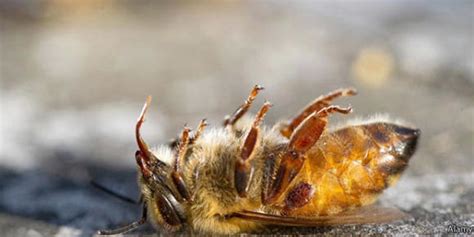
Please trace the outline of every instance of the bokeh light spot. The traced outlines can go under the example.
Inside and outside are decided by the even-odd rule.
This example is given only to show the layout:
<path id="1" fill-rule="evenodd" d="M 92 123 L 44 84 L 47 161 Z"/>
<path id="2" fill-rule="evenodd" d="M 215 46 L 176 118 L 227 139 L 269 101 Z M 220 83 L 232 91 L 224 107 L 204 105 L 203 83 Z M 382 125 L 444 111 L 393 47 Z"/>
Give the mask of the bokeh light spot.
<path id="1" fill-rule="evenodd" d="M 369 87 L 379 87 L 386 83 L 389 80 L 392 73 L 393 72 L 394 62 L 392 54 L 386 50 L 381 48 L 372 47 L 368 47 L 361 50 L 352 65 L 352 75 L 356 80 Z"/>

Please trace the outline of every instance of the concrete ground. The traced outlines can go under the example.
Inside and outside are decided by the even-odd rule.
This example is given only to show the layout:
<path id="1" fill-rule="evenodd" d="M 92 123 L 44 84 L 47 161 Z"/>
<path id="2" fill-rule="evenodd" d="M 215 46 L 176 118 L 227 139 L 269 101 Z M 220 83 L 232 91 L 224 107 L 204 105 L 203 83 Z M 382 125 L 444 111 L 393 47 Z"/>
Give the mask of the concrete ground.
<path id="1" fill-rule="evenodd" d="M 1 73 L 0 96 L 0 236 L 89 236 L 99 229 L 115 227 L 138 219 L 140 207 L 116 199 L 92 187 L 89 182 L 93 180 L 131 198 L 138 198 L 134 152 L 133 126 L 146 95 L 152 95 L 154 100 L 143 128 L 145 139 L 152 144 L 163 144 L 176 135 L 184 123 L 194 126 L 205 116 L 212 126 L 219 126 L 224 116 L 234 110 L 255 83 L 267 87 L 255 102 L 258 106 L 266 99 L 275 104 L 264 121 L 268 125 L 292 115 L 308 102 L 321 94 L 340 87 L 355 87 L 360 91 L 357 96 L 336 101 L 342 105 L 352 105 L 354 113 L 346 117 L 334 115 L 329 123 L 336 124 L 349 119 L 383 113 L 408 122 L 420 128 L 422 132 L 418 150 L 398 184 L 384 193 L 378 204 L 399 209 L 409 214 L 410 218 L 390 224 L 313 228 L 291 228 L 274 226 L 252 234 L 265 236 L 276 235 L 446 235 L 451 233 L 471 235 L 474 225 L 474 45 L 474 2 L 465 1 L 349 2 L 322 1 L 293 4 L 276 1 L 253 3 L 169 3 L 93 1 L 5 1 L 0 4 L 0 51 Z M 137 235 L 156 233 L 147 225 L 130 233 Z"/>

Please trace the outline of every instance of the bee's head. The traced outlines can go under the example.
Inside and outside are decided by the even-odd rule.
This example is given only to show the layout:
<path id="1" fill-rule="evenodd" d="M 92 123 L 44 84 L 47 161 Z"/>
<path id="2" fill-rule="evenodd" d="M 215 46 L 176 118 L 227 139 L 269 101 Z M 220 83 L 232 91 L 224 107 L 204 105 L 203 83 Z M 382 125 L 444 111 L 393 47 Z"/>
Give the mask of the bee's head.
<path id="1" fill-rule="evenodd" d="M 137 164 L 139 168 L 139 180 L 142 187 L 142 194 L 148 208 L 150 214 L 149 216 L 161 227 L 167 230 L 177 230 L 186 222 L 186 218 L 183 206 L 185 200 L 178 191 L 171 178 L 171 174 L 172 168 L 167 164 L 162 161 L 151 152 L 147 144 L 145 143 L 140 134 L 140 128 L 144 121 L 144 116 L 151 99 L 151 97 L 148 97 L 141 114 L 137 122 L 135 132 L 139 150 L 136 151 L 135 156 Z"/>
<path id="2" fill-rule="evenodd" d="M 147 161 L 147 157 L 145 159 L 141 150 L 136 152 L 136 159 L 140 174 L 139 175 L 140 184 L 142 185 L 142 194 L 150 212 L 150 217 L 161 227 L 169 231 L 179 229 L 186 221 L 186 216 L 184 210 L 183 204 L 185 200 L 179 193 L 171 179 L 171 167 L 168 165 L 155 158 L 150 151 L 151 159 Z"/>

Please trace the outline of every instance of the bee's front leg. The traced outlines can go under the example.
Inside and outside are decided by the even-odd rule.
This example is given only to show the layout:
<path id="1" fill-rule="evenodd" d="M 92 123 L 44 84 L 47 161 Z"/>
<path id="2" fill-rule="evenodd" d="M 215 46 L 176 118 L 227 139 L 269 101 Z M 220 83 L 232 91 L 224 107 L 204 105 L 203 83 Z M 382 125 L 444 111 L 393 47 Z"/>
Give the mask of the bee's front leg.
<path id="1" fill-rule="evenodd" d="M 245 102 L 240 106 L 237 109 L 233 114 L 232 116 L 226 116 L 223 123 L 225 127 L 229 126 L 233 127 L 233 126 L 248 110 L 258 94 L 258 92 L 264 89 L 265 88 L 259 85 L 255 85 L 252 90 Z"/>
<path id="2" fill-rule="evenodd" d="M 190 140 L 189 136 L 191 129 L 185 126 L 182 132 L 180 139 L 175 155 L 176 156 L 174 165 L 173 170 L 171 174 L 172 179 L 177 189 L 183 198 L 187 200 L 190 200 L 190 195 L 184 182 L 182 174 L 181 167 L 183 166 L 184 158 L 185 154 L 187 153 L 188 145 Z"/>
<path id="3" fill-rule="evenodd" d="M 284 136 L 288 138 L 292 135 L 295 129 L 309 116 L 313 113 L 317 112 L 326 107 L 330 105 L 331 101 L 339 97 L 343 96 L 354 95 L 357 93 L 355 89 L 347 88 L 349 89 L 341 89 L 335 90 L 326 95 L 323 95 L 317 98 L 309 104 L 296 116 L 292 120 L 287 123 L 283 123 L 279 125 L 280 133 Z"/>
<path id="4" fill-rule="evenodd" d="M 329 114 L 336 112 L 346 114 L 353 110 L 350 108 L 342 108 L 338 106 L 329 106 L 322 109 L 318 112 L 314 112 L 304 120 L 294 131 L 291 136 L 285 152 L 283 154 L 278 168 L 276 174 L 275 179 L 271 179 L 269 188 L 262 193 L 263 197 L 262 197 L 264 204 L 271 204 L 275 202 L 288 187 L 291 182 L 299 172 L 305 161 L 305 153 L 318 141 L 328 122 L 327 118 Z"/>
<path id="5" fill-rule="evenodd" d="M 190 139 L 189 144 L 192 145 L 202 134 L 205 128 L 208 124 L 206 119 L 202 119 L 199 124 L 196 131 L 189 139 Z M 171 149 L 177 149 L 178 146 L 180 142 L 180 138 L 179 136 L 169 140 L 168 145 Z"/>
<path id="6" fill-rule="evenodd" d="M 184 182 L 182 174 L 181 168 L 184 164 L 185 160 L 185 156 L 188 150 L 189 146 L 193 144 L 202 134 L 204 130 L 207 125 L 206 119 L 202 119 L 200 122 L 196 131 L 192 136 L 190 135 L 191 129 L 185 126 L 179 139 L 180 140 L 176 139 L 173 146 L 176 147 L 176 157 L 172 173 L 171 174 L 172 179 L 176 187 L 183 198 L 189 201 L 192 198 Z"/>
<path id="7" fill-rule="evenodd" d="M 196 131 L 190 139 L 189 144 L 194 144 L 194 143 L 202 134 L 205 128 L 208 124 L 206 119 L 202 119 L 199 124 Z"/>
<path id="8" fill-rule="evenodd" d="M 256 147 L 260 139 L 260 124 L 271 106 L 270 102 L 265 102 L 257 114 L 251 128 L 249 130 L 241 147 L 240 157 L 237 160 L 235 164 L 234 183 L 236 190 L 240 197 L 246 197 L 250 182 L 254 172 L 254 167 L 249 163 L 255 153 Z"/>

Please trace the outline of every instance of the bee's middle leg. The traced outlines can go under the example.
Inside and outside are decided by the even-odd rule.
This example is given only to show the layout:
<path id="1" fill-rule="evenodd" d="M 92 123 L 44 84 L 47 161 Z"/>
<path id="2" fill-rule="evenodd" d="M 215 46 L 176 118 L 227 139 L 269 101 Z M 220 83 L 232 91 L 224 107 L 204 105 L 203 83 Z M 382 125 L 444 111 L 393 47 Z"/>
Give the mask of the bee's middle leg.
<path id="1" fill-rule="evenodd" d="M 235 165 L 234 182 L 235 187 L 240 197 L 246 197 L 250 182 L 253 176 L 254 170 L 250 161 L 254 156 L 256 149 L 257 144 L 261 138 L 260 133 L 260 125 L 265 115 L 268 111 L 271 106 L 270 102 L 265 102 L 257 114 L 251 127 L 246 135 L 244 142 L 241 147 L 240 152 L 240 156 L 236 161 Z"/>
<path id="2" fill-rule="evenodd" d="M 245 102 L 240 106 L 237 109 L 233 114 L 232 116 L 226 116 L 223 123 L 224 126 L 229 126 L 233 127 L 233 126 L 249 109 L 258 94 L 258 92 L 264 89 L 263 87 L 259 85 L 255 85 L 249 95 Z"/>

